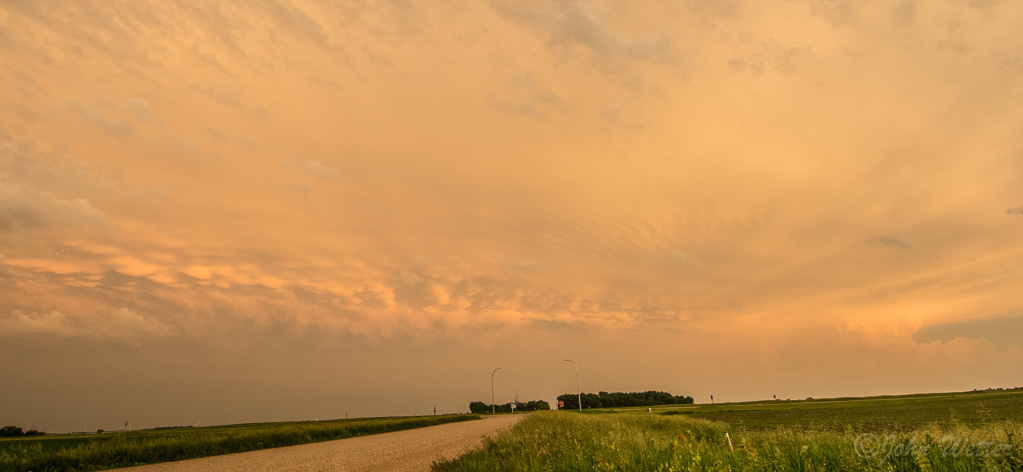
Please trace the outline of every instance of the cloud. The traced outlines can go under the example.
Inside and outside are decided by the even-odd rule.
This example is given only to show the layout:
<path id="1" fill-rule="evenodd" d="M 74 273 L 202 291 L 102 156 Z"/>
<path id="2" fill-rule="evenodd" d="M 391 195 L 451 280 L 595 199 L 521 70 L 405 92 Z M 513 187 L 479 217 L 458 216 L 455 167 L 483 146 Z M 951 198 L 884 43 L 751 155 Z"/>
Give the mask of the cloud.
<path id="1" fill-rule="evenodd" d="M 214 54 L 207 53 L 195 47 L 192 52 L 193 54 L 204 62 L 220 71 L 225 75 L 233 79 L 236 78 L 235 74 L 226 68 L 218 57 Z"/>
<path id="2" fill-rule="evenodd" d="M 2 142 L 0 146 L 0 229 L 65 230 L 75 229 L 82 230 L 88 227 L 109 230 L 114 228 L 104 211 L 94 206 L 88 197 L 93 192 L 104 188 L 107 184 L 95 176 L 89 167 L 81 163 L 64 159 L 57 155 L 39 150 L 31 145 L 18 142 Z M 34 237 L 32 232 L 18 232 L 20 237 Z"/>
<path id="3" fill-rule="evenodd" d="M 906 25 L 914 22 L 918 14 L 920 0 L 898 0 L 889 7 L 889 14 L 893 21 L 902 25 Z"/>
<path id="4" fill-rule="evenodd" d="M 132 112 L 139 121 L 149 121 L 153 119 L 153 115 L 147 100 L 143 98 L 134 98 L 128 100 L 128 110 Z"/>
<path id="5" fill-rule="evenodd" d="M 323 179 L 331 179 L 335 177 L 340 173 L 337 170 L 323 165 L 317 160 L 306 160 L 302 166 L 302 170 L 308 174 Z"/>
<path id="6" fill-rule="evenodd" d="M 258 143 L 251 138 L 244 134 L 240 133 L 236 133 L 235 138 L 243 144 L 250 149 L 254 150 L 258 150 L 260 147 Z"/>
<path id="7" fill-rule="evenodd" d="M 642 387 L 677 362 L 709 350 L 736 351 L 677 381 L 678 388 L 742 396 L 783 386 L 796 394 L 892 392 L 998 381 L 1020 371 L 1023 349 L 955 356 L 964 347 L 995 350 L 962 327 L 940 335 L 948 344 L 912 342 L 917 327 L 980 313 L 1010 313 L 1023 263 L 1017 212 L 1003 198 L 1018 191 L 1017 132 L 1023 107 L 1004 97 L 1018 95 L 1021 58 L 1016 23 L 1021 6 L 1007 1 L 986 14 L 943 2 L 776 2 L 767 7 L 743 0 L 684 0 L 680 2 L 603 2 L 567 0 L 472 2 L 168 2 L 155 9 L 138 2 L 7 2 L 0 43 L 11 45 L 0 80 L 12 90 L 0 123 L 34 146 L 0 148 L 0 284 L 0 354 L 34 353 L 1 369 L 11 384 L 37 386 L 11 398 L 24 416 L 62 416 L 47 405 L 75 405 L 85 389 L 96 391 L 95 416 L 129 415 L 108 392 L 144 383 L 185 405 L 161 420 L 194 417 L 196 398 L 213 409 L 259 410 L 223 389 L 297 384 L 298 377 L 279 382 L 288 365 L 316 365 L 297 374 L 324 399 L 321 411 L 337 411 L 337 388 L 352 388 L 352 408 L 408 378 L 454 360 L 472 365 L 440 372 L 437 398 L 472 395 L 475 374 L 499 356 L 537 362 L 559 349 L 607 369 L 592 381 Z M 107 335 L 164 338 L 141 356 L 113 363 Z M 961 35 L 974 48 L 962 57 L 933 49 L 949 17 L 962 17 Z M 224 158 L 175 160 L 168 129 Z M 847 317 L 873 327 L 903 315 L 909 318 L 889 334 L 836 330 Z M 337 382 L 311 371 L 350 372 L 352 365 L 367 372 L 365 381 Z M 1011 324 L 987 327 L 977 337 L 1020 332 Z M 418 368 L 382 376 L 379 372 L 411 362 Z M 693 60 L 693 73 L 680 80 L 673 72 Z M 92 226 L 106 220 L 125 229 L 103 232 Z M 327 80 L 347 85 L 341 91 L 322 93 Z M 85 105 L 76 111 L 58 106 L 70 97 Z M 560 388 L 557 378 L 521 381 Z M 931 249 L 949 255 L 944 261 L 923 258 Z M 845 375 L 813 371 L 826 363 Z"/>
<path id="8" fill-rule="evenodd" d="M 689 13 L 703 23 L 714 22 L 723 19 L 735 17 L 743 8 L 743 0 L 687 0 L 685 5 Z"/>
<path id="9" fill-rule="evenodd" d="M 532 272 L 537 270 L 540 265 L 535 261 L 519 257 L 512 257 L 501 261 L 500 266 L 502 270 L 507 274 L 518 272 L 520 273 L 525 272 Z"/>
<path id="10" fill-rule="evenodd" d="M 963 321 L 930 325 L 921 327 L 913 336 L 914 340 L 920 343 L 939 341 L 943 343 L 947 343 L 956 338 L 962 338 L 986 340 L 1002 350 L 1017 346 L 1023 346 L 1023 338 L 1018 334 L 1023 333 L 1023 316 L 1012 316 L 995 318 Z"/>
<path id="11" fill-rule="evenodd" d="M 71 322 L 65 314 L 55 310 L 48 312 L 26 314 L 19 310 L 12 310 L 5 315 L 0 315 L 0 333 L 8 337 L 14 337 L 37 334 L 64 336 L 72 336 L 76 334 L 75 330 L 71 327 Z"/>
<path id="12" fill-rule="evenodd" d="M 96 208 L 85 198 L 59 199 L 29 189 L 13 185 L 3 185 L 0 189 L 0 229 L 25 228 L 37 228 L 71 226 L 82 224 L 89 224 L 109 228 L 110 226 L 103 211 Z"/>
<path id="13" fill-rule="evenodd" d="M 539 119 L 545 118 L 547 114 L 532 103 L 525 102 L 513 103 L 505 102 L 498 100 L 492 96 L 490 96 L 488 101 L 496 109 L 502 112 L 515 115 L 521 115 Z"/>
<path id="14" fill-rule="evenodd" d="M 0 315 L 0 336 L 9 337 L 16 337 L 36 335 L 64 337 L 109 338 L 129 340 L 144 336 L 153 336 L 160 337 L 172 334 L 172 329 L 167 325 L 157 320 L 144 317 L 125 306 L 115 310 L 101 310 L 89 316 L 71 316 L 56 310 L 26 313 L 16 309 Z"/>
<path id="15" fill-rule="evenodd" d="M 810 10 L 813 15 L 823 17 L 834 26 L 844 26 L 853 23 L 856 19 L 856 2 L 852 0 L 809 0 Z"/>
<path id="16" fill-rule="evenodd" d="M 551 112 L 564 110 L 564 104 L 557 94 L 539 85 L 530 72 L 517 75 L 511 80 L 507 96 L 501 100 L 491 96 L 490 101 L 497 109 L 507 113 L 518 114 L 539 118 L 546 118 Z"/>
<path id="17" fill-rule="evenodd" d="M 810 49 L 803 47 L 786 45 L 776 40 L 772 39 L 761 43 L 757 52 L 741 57 L 736 57 L 728 60 L 727 63 L 730 73 L 748 73 L 752 76 L 759 76 L 767 69 L 785 75 L 795 72 L 804 64 L 811 55 Z"/>
<path id="18" fill-rule="evenodd" d="M 226 139 L 226 136 L 218 130 L 212 127 L 205 127 L 206 131 L 215 139 L 222 141 Z"/>
<path id="19" fill-rule="evenodd" d="M 24 120 L 29 121 L 35 120 L 38 116 L 37 112 L 33 109 L 21 101 L 17 101 L 14 103 L 14 107 L 19 116 L 21 116 Z"/>
<path id="20" fill-rule="evenodd" d="M 601 117 L 606 123 L 623 129 L 634 130 L 643 130 L 648 124 L 638 120 L 626 119 L 624 110 L 615 103 L 612 102 L 605 105 L 601 112 Z"/>
<path id="21" fill-rule="evenodd" d="M 170 142 L 175 145 L 185 150 L 189 151 L 193 151 L 198 147 L 198 143 L 194 140 L 182 137 L 174 133 L 170 132 L 166 132 L 165 135 Z"/>
<path id="22" fill-rule="evenodd" d="M 899 250 L 909 250 L 913 248 L 913 245 L 909 238 L 898 232 L 888 234 L 873 236 L 867 239 L 866 242 L 871 244 L 875 244 Z"/>
<path id="23" fill-rule="evenodd" d="M 113 117 L 109 117 L 103 109 L 96 105 L 81 105 L 70 101 L 66 106 L 67 109 L 77 114 L 84 119 L 109 134 L 120 137 L 125 137 L 134 134 L 134 129 L 130 121 L 124 118 Z"/>
<path id="24" fill-rule="evenodd" d="M 314 42 L 318 47 L 330 49 L 329 38 L 327 33 L 319 23 L 305 11 L 296 7 L 290 2 L 266 2 L 262 4 L 266 9 L 271 19 L 280 30 L 287 31 L 297 37 L 303 37 Z"/>
<path id="25" fill-rule="evenodd" d="M 192 89 L 197 92 L 206 95 L 221 104 L 234 107 L 240 107 L 241 103 L 238 92 L 233 89 L 219 89 L 208 86 L 205 86 L 197 84 L 192 84 Z"/>
<path id="26" fill-rule="evenodd" d="M 677 250 L 668 252 L 668 257 L 677 262 L 683 265 L 692 266 L 704 266 L 705 264 L 704 260 L 698 255 L 688 252 Z"/>
<path id="27" fill-rule="evenodd" d="M 672 64 L 676 62 L 667 39 L 652 41 L 645 38 L 630 39 L 615 33 L 608 26 L 594 11 L 582 2 L 570 0 L 558 1 L 533 0 L 529 1 L 494 0 L 489 4 L 501 16 L 525 27 L 546 40 L 549 47 L 570 55 L 572 48 L 580 48 L 590 51 L 594 59 L 607 71 L 620 71 L 627 61 L 641 61 L 666 64 Z"/>
<path id="28" fill-rule="evenodd" d="M 1001 0 L 955 0 L 955 3 L 964 4 L 971 8 L 979 10 L 987 10 L 992 8 L 998 6 L 1004 2 Z"/>
<path id="29" fill-rule="evenodd" d="M 1018 207 L 1014 208 L 1010 208 L 1006 210 L 1006 214 L 1011 215 L 1016 215 L 1023 216 L 1023 207 Z"/>

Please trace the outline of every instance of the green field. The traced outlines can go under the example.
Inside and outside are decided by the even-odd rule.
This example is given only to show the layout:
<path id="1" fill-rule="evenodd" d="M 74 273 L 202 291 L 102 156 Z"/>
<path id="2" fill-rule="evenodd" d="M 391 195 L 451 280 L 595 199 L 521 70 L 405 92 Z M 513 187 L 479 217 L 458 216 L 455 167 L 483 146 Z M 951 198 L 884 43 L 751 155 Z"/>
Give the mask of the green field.
<path id="1" fill-rule="evenodd" d="M 859 431 L 895 431 L 919 429 L 936 423 L 943 427 L 951 427 L 958 423 L 972 425 L 988 423 L 1002 419 L 1023 420 L 1023 389 L 1014 390 L 871 397 L 789 401 L 772 401 L 707 405 L 689 405 L 677 407 L 654 407 L 655 413 L 676 414 L 726 423 L 736 430 L 759 430 L 776 428 L 780 426 L 841 431 L 851 427 Z"/>
<path id="2" fill-rule="evenodd" d="M 245 424 L 205 427 L 187 427 L 140 431 L 77 435 L 54 435 L 38 437 L 0 439 L 0 472 L 93 471 L 293 445 L 431 426 L 446 423 L 479 419 L 477 415 L 447 415 L 443 416 L 359 419 L 306 422 Z"/>
<path id="3" fill-rule="evenodd" d="M 1023 471 L 1023 390 L 794 401 L 772 401 L 709 405 L 693 405 L 633 408 L 533 413 L 513 429 L 463 457 L 434 466 L 436 471 L 593 471 L 826 471 L 876 470 L 915 471 Z"/>

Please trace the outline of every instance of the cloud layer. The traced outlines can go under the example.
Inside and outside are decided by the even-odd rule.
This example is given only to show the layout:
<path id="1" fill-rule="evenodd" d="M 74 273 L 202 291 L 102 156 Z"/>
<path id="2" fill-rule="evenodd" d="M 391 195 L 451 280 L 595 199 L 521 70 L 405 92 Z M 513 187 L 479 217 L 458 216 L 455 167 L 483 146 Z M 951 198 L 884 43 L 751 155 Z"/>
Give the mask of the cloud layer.
<path id="1" fill-rule="evenodd" d="M 64 372 L 57 359 L 71 357 L 143 379 L 157 391 L 162 381 L 113 351 L 166 367 L 182 385 L 215 384 L 237 372 L 237 385 L 273 384 L 287 376 L 327 391 L 309 415 L 326 415 L 334 394 L 377 414 L 399 414 L 359 395 L 378 397 L 431 364 L 456 365 L 441 384 L 423 378 L 416 386 L 458 410 L 481 395 L 477 377 L 503 358 L 531 365 L 540 380 L 515 379 L 548 401 L 561 390 L 562 372 L 538 366 L 570 356 L 588 366 L 593 390 L 664 388 L 687 394 L 752 399 L 784 382 L 793 397 L 984 387 L 1023 367 L 1023 347 L 985 336 L 948 336 L 943 327 L 995 326 L 1023 310 L 1016 294 L 1023 275 L 1019 139 L 1023 9 L 1000 2 L 709 2 L 495 1 L 475 4 L 278 2 L 79 3 L 58 8 L 30 1 L 1 6 L 0 139 L 0 335 L 13 356 L 31 343 L 50 347 L 24 365 Z M 290 374 L 298 364 L 347 373 L 364 384 L 330 384 L 313 375 Z M 664 381 L 658 373 L 673 367 L 653 359 L 701 358 L 708 366 Z M 218 411 L 237 390 L 224 382 L 201 411 Z M 0 365 L 0 375 L 31 385 L 39 380 L 19 365 Z M 720 374 L 756 358 L 742 385 Z M 201 416 L 181 401 L 174 414 Z M 706 360 L 708 349 L 731 353 Z M 38 393 L 22 389 L 11 402 Z M 820 372 L 822 363 L 846 368 Z"/>

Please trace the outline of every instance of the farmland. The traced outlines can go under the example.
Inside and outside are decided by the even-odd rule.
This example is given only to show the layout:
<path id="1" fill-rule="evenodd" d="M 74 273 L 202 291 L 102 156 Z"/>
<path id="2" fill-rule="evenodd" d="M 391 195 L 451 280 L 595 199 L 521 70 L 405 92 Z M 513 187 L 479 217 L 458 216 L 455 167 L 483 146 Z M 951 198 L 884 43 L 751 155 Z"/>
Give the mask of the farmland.
<path id="1" fill-rule="evenodd" d="M 881 397 L 654 407 L 650 413 L 646 408 L 596 409 L 581 413 L 570 411 L 534 413 L 512 430 L 471 453 L 436 466 L 437 471 L 527 470 L 552 471 L 598 470 L 645 471 L 754 470 L 767 471 L 914 470 L 1023 470 L 1023 390 L 1011 390 Z"/>
<path id="2" fill-rule="evenodd" d="M 93 471 L 294 445 L 424 427 L 447 423 L 479 419 L 474 415 L 444 415 L 446 416 L 359 419 L 305 422 L 265 423 L 201 427 L 188 427 L 98 434 L 60 435 L 26 438 L 0 439 L 0 472 Z"/>

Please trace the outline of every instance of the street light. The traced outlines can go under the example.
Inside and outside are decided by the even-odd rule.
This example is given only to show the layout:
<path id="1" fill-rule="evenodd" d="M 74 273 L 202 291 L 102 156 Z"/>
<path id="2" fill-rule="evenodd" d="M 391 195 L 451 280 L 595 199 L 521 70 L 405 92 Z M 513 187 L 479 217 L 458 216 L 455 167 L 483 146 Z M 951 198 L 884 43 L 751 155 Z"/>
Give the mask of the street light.
<path id="1" fill-rule="evenodd" d="M 493 382 L 494 378 L 494 374 L 496 374 L 496 371 L 501 369 L 501 367 L 497 367 L 492 373 L 492 414 L 496 414 L 496 408 L 494 400 L 494 384 Z"/>
<path id="2" fill-rule="evenodd" d="M 571 362 L 575 368 L 576 372 L 577 387 L 577 391 L 579 404 L 579 410 L 581 413 L 581 391 L 579 387 L 579 380 L 578 367 L 574 361 L 570 359 L 565 359 L 565 362 Z"/>

